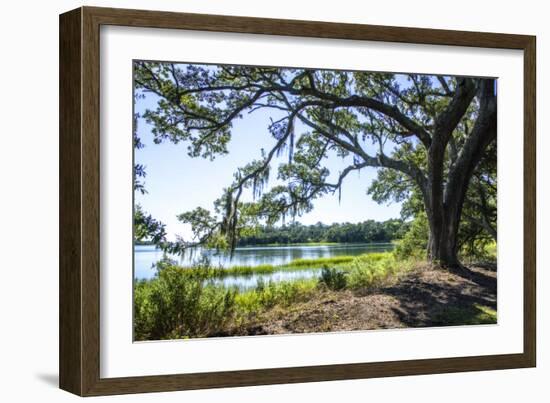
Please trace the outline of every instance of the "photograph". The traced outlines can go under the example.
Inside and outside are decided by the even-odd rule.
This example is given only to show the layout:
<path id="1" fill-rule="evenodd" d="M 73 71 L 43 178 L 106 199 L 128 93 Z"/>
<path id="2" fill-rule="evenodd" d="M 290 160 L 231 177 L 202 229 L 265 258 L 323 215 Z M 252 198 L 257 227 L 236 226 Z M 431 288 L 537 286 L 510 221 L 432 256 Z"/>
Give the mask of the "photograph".
<path id="1" fill-rule="evenodd" d="M 302 334 L 497 324 L 497 114 L 498 78 L 317 68 L 215 64 L 134 59 L 132 68 L 133 92 L 133 133 L 117 133 L 133 139 L 133 341 Z"/>

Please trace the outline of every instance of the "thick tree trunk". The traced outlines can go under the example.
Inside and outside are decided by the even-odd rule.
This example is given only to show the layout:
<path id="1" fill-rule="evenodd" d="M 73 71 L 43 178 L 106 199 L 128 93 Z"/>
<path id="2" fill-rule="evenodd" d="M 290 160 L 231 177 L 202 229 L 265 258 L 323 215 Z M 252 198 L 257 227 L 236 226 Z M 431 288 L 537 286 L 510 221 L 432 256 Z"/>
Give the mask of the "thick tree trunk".
<path id="1" fill-rule="evenodd" d="M 446 182 L 444 178 L 444 166 L 445 150 L 452 134 L 444 124 L 444 119 L 436 123 L 435 134 L 431 145 L 428 151 L 428 175 L 427 180 L 423 187 L 424 200 L 430 228 L 430 233 L 428 247 L 428 255 L 431 261 L 445 267 L 458 269 L 462 268 L 458 258 L 458 233 L 464 201 L 467 189 L 474 170 L 481 158 L 487 147 L 496 137 L 496 96 L 494 80 L 485 80 L 480 90 L 480 112 L 471 134 L 464 144 L 459 154 L 451 164 Z"/>
<path id="2" fill-rule="evenodd" d="M 440 205 L 438 209 L 428 209 L 428 219 L 430 232 L 428 246 L 428 256 L 431 262 L 446 267 L 452 268 L 460 266 L 458 255 L 458 231 L 463 201 L 463 197 L 453 201 L 453 203 Z"/>
<path id="3" fill-rule="evenodd" d="M 446 142 L 442 141 L 442 135 L 436 137 L 431 146 L 428 153 L 428 176 L 424 193 L 424 199 L 429 225 L 430 232 L 428 248 L 428 257 L 432 262 L 445 267 L 458 267 L 460 264 L 457 255 L 457 245 L 458 227 L 464 199 L 466 187 L 462 189 L 456 189 L 454 196 L 451 200 L 447 200 L 445 191 L 444 168 L 444 163 Z"/>
<path id="4" fill-rule="evenodd" d="M 430 240 L 428 253 L 430 261 L 443 267 L 456 267 L 460 266 L 460 262 L 459 262 L 456 249 L 456 236 L 443 236 L 438 239 L 434 238 L 430 236 Z"/>

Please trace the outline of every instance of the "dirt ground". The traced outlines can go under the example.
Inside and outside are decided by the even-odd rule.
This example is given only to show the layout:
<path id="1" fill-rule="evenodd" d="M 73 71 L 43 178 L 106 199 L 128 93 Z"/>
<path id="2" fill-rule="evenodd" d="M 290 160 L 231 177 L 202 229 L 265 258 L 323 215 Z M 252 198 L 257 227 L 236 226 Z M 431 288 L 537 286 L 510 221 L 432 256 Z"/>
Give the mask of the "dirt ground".
<path id="1" fill-rule="evenodd" d="M 423 267 L 408 273 L 381 288 L 354 292 L 350 291 L 325 291 L 312 300 L 284 308 L 275 308 L 247 323 L 244 327 L 230 331 L 234 335 L 255 335 L 365 330 L 416 327 L 443 326 L 488 323 L 496 323 L 496 272 L 489 268 L 471 267 L 468 274 L 457 275 L 441 269 Z M 487 311 L 493 314 L 487 315 Z"/>

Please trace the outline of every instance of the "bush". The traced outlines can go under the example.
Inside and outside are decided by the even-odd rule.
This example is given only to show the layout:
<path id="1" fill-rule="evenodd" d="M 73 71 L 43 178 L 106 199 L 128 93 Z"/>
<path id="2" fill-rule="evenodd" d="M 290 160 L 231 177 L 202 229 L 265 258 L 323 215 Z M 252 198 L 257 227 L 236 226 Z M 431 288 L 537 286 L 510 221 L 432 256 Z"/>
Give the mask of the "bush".
<path id="1" fill-rule="evenodd" d="M 393 252 L 398 259 L 406 259 L 413 258 L 424 259 L 426 256 L 429 234 L 429 226 L 426 214 L 424 213 L 419 213 L 411 223 L 409 228 L 401 240 L 396 242 L 396 246 Z"/>
<path id="2" fill-rule="evenodd" d="M 346 274 L 344 271 L 333 268 L 330 268 L 326 266 L 322 270 L 321 275 L 319 279 L 319 283 L 324 286 L 331 290 L 340 290 L 344 289 L 347 285 L 347 281 Z"/>
<path id="3" fill-rule="evenodd" d="M 198 337 L 204 337 L 219 330 L 232 316 L 235 303 L 235 290 L 209 284 L 206 280 L 209 275 L 207 271 L 203 273 L 198 270 L 191 270 L 175 267 L 164 267 L 155 279 L 135 282 L 134 291 L 134 331 L 136 340 L 147 340 Z"/>

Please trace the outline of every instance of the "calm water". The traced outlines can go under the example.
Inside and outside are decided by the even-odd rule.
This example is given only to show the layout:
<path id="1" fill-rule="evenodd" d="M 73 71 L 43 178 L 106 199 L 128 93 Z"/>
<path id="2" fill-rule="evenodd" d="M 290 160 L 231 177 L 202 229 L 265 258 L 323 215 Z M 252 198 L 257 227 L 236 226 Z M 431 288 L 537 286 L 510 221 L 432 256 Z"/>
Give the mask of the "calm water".
<path id="1" fill-rule="evenodd" d="M 236 248 L 232 260 L 227 253 L 222 253 L 207 249 L 198 249 L 181 257 L 169 256 L 183 266 L 190 266 L 203 255 L 209 258 L 213 266 L 231 267 L 236 266 L 251 266 L 263 264 L 278 265 L 286 264 L 296 259 L 310 259 L 346 255 L 356 255 L 391 250 L 394 245 L 385 243 L 374 244 L 346 244 L 303 246 L 265 246 Z M 227 277 L 216 281 L 229 286 L 237 286 L 241 288 L 249 288 L 254 287 L 260 278 L 265 281 L 278 281 L 316 277 L 320 274 L 320 270 L 313 270 L 287 271 L 281 271 L 268 274 L 261 274 L 249 276 Z M 144 279 L 153 278 L 155 271 L 153 265 L 163 257 L 163 253 L 154 246 L 150 245 L 136 245 L 134 249 L 135 278 Z"/>

